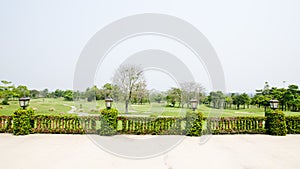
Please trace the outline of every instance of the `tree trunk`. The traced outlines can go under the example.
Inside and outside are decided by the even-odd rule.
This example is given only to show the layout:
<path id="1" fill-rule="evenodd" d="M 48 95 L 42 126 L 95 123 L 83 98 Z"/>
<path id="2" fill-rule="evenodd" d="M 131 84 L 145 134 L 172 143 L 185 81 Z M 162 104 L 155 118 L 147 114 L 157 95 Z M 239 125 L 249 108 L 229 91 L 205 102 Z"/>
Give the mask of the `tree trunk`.
<path id="1" fill-rule="evenodd" d="M 125 111 L 127 115 L 128 113 L 128 108 L 129 100 L 126 100 L 125 103 Z"/>

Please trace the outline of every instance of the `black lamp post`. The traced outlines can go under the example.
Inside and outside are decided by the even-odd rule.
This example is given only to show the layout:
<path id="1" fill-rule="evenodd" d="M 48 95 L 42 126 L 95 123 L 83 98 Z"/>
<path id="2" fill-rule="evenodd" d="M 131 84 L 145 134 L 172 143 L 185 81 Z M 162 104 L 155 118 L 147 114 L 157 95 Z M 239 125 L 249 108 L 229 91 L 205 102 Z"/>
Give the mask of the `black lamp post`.
<path id="1" fill-rule="evenodd" d="M 193 100 L 190 100 L 191 105 L 194 112 L 197 108 L 198 102 L 196 99 L 191 99 Z"/>
<path id="2" fill-rule="evenodd" d="M 273 99 L 269 101 L 270 103 L 270 108 L 274 110 L 278 109 L 278 107 L 279 101 L 274 99 Z"/>
<path id="3" fill-rule="evenodd" d="M 105 101 L 105 105 L 107 109 L 110 109 L 112 106 L 113 99 L 111 98 L 106 98 Z"/>
<path id="4" fill-rule="evenodd" d="M 21 97 L 23 98 L 19 98 L 19 103 L 20 107 L 22 107 L 23 109 L 27 109 L 25 108 L 29 105 L 30 99 L 29 97 Z"/>

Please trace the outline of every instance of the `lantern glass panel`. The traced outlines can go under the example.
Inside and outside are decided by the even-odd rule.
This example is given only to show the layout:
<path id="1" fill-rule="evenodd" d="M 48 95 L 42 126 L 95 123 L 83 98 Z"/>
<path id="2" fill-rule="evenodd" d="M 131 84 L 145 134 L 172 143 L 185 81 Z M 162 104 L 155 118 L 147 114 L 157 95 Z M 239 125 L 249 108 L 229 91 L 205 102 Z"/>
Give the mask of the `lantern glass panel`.
<path id="1" fill-rule="evenodd" d="M 25 101 L 21 100 L 22 101 L 19 101 L 20 106 L 23 107 L 25 106 Z"/>
<path id="2" fill-rule="evenodd" d="M 270 107 L 273 109 L 277 109 L 278 107 L 279 101 L 277 100 L 270 100 Z"/>
<path id="3" fill-rule="evenodd" d="M 106 107 L 109 108 L 111 107 L 111 102 L 109 101 L 106 102 Z"/>

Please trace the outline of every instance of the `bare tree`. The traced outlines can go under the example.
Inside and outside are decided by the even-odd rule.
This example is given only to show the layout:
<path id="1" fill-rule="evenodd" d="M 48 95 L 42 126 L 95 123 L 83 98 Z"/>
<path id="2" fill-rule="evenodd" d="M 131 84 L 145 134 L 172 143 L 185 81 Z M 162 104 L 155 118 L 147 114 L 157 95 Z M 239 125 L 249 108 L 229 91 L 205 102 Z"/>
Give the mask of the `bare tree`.
<path id="1" fill-rule="evenodd" d="M 202 91 L 203 93 L 204 88 L 201 84 L 194 82 L 184 82 L 180 84 L 181 88 L 181 98 L 182 106 L 183 108 L 184 104 L 187 104 L 187 107 L 189 107 L 189 103 L 191 99 L 195 99 L 199 100 L 199 95 Z"/>
<path id="2" fill-rule="evenodd" d="M 132 95 L 135 85 L 139 83 L 144 81 L 144 77 L 142 68 L 140 66 L 136 65 L 121 65 L 116 71 L 113 77 L 113 83 L 117 86 L 119 87 L 120 91 L 121 92 L 125 102 L 125 112 L 128 113 L 128 105 L 131 99 Z"/>

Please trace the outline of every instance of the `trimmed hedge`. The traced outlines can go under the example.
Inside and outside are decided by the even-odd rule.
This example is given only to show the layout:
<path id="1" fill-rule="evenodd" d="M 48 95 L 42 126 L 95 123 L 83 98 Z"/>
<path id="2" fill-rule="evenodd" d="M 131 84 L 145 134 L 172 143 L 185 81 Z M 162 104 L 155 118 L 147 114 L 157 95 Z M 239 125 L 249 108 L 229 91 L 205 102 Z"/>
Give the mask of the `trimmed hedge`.
<path id="1" fill-rule="evenodd" d="M 265 125 L 265 117 L 223 117 L 221 118 L 206 118 L 206 122 L 207 128 L 204 133 L 211 134 L 265 134 L 266 132 Z"/>
<path id="2" fill-rule="evenodd" d="M 300 134 L 300 116 L 286 116 L 286 120 L 287 134 Z"/>
<path id="3" fill-rule="evenodd" d="M 15 112 L 13 116 L 0 116 L 0 132 L 12 133 L 16 135 L 24 135 L 32 133 L 49 133 L 58 134 L 62 133 L 67 134 L 97 134 L 104 135 L 127 134 L 175 135 L 201 136 L 203 133 L 208 134 L 264 134 L 277 135 L 296 134 L 300 134 L 300 116 L 286 116 L 280 111 L 267 110 L 266 117 L 233 117 L 211 118 L 203 117 L 202 113 L 198 112 L 196 113 L 188 112 L 185 117 L 138 117 L 118 116 L 118 111 L 115 109 L 104 109 L 99 116 L 81 116 L 59 115 L 34 115 L 33 109 L 23 110 L 20 109 Z"/>
<path id="4" fill-rule="evenodd" d="M 35 115 L 31 117 L 31 119 L 33 123 L 32 128 L 33 126 L 32 132 L 35 133 L 41 133 L 60 134 L 81 134 L 85 133 L 85 132 L 82 127 L 80 118 L 77 116 L 57 115 Z"/>
<path id="5" fill-rule="evenodd" d="M 279 136 L 285 136 L 287 133 L 287 129 L 286 125 L 285 116 L 283 112 L 279 110 L 267 110 L 265 114 L 266 118 L 266 124 L 267 134 Z"/>
<path id="6" fill-rule="evenodd" d="M 25 110 L 21 109 L 19 109 L 15 111 L 13 115 L 13 134 L 16 135 L 27 135 L 31 133 L 32 133 L 32 122 L 31 117 L 34 113 L 33 109 L 29 109 Z"/>
<path id="7" fill-rule="evenodd" d="M 113 108 L 109 108 L 111 109 L 105 109 L 101 110 L 100 115 L 101 113 L 100 124 L 101 126 L 99 130 L 98 129 L 98 134 L 103 135 L 113 135 L 117 133 L 117 127 L 118 121 L 117 123 L 118 114 L 118 110 Z"/>
<path id="8" fill-rule="evenodd" d="M 119 115 L 118 120 L 121 124 L 122 128 L 117 131 L 122 134 L 135 134 L 139 135 L 143 134 L 162 135 L 181 135 L 183 132 L 181 127 L 182 125 L 183 118 L 169 117 L 157 117 L 159 118 L 151 117 L 130 117 L 120 116 Z"/>
<path id="9" fill-rule="evenodd" d="M 184 133 L 188 136 L 201 136 L 202 134 L 203 118 L 203 114 L 199 112 L 191 112 L 191 111 L 186 113 L 186 133 Z"/>

